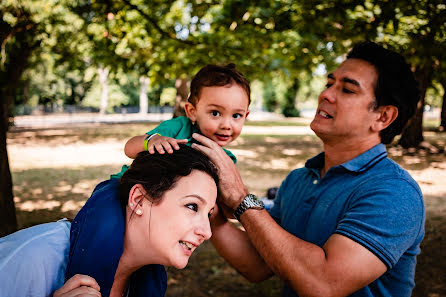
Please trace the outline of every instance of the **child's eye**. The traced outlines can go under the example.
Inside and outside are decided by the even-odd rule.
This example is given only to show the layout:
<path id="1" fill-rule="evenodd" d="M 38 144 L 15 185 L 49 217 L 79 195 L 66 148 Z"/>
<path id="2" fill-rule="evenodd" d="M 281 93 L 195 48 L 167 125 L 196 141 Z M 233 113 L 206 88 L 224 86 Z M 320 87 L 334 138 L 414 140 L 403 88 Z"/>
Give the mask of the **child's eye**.
<path id="1" fill-rule="evenodd" d="M 238 113 L 236 114 L 235 115 L 234 113 L 233 118 L 238 119 L 242 117 L 242 115 Z"/>
<path id="2" fill-rule="evenodd" d="M 220 114 L 220 112 L 213 110 L 215 111 L 211 111 L 212 116 L 219 116 Z"/>
<path id="3" fill-rule="evenodd" d="M 198 211 L 198 205 L 194 203 L 190 203 L 186 205 L 186 207 L 196 212 Z"/>

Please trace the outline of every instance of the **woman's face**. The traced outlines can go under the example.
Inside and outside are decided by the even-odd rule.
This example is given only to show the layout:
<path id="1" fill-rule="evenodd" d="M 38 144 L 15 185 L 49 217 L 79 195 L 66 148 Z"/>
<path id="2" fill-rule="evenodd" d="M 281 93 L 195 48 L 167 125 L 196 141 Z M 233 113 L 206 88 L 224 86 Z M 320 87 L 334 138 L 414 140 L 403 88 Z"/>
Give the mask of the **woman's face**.
<path id="1" fill-rule="evenodd" d="M 160 264 L 168 266 L 173 266 L 180 269 L 185 267 L 193 251 L 204 241 L 210 238 L 212 234 L 210 228 L 209 217 L 214 208 L 217 195 L 217 188 L 213 179 L 209 175 L 195 169 L 190 175 L 180 178 L 173 189 L 166 192 L 160 203 L 152 203 L 146 199 L 142 199 L 132 216 L 128 223 L 129 228 L 126 232 L 126 237 L 130 232 L 132 241 L 131 246 L 135 256 L 144 261 L 143 265 L 152 264 Z M 138 208 L 142 209 L 142 215 L 135 212 Z"/>

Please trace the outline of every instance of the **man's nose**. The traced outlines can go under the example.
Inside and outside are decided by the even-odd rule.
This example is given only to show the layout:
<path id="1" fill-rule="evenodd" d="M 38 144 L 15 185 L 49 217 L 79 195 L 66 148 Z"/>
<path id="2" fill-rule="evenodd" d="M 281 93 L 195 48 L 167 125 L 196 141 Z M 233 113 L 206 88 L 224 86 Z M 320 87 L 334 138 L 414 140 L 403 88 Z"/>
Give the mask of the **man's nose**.
<path id="1" fill-rule="evenodd" d="M 334 86 L 331 86 L 324 90 L 323 90 L 319 96 L 319 102 L 320 102 L 324 100 L 328 102 L 333 103 L 336 99 L 336 95 L 334 90 Z"/>

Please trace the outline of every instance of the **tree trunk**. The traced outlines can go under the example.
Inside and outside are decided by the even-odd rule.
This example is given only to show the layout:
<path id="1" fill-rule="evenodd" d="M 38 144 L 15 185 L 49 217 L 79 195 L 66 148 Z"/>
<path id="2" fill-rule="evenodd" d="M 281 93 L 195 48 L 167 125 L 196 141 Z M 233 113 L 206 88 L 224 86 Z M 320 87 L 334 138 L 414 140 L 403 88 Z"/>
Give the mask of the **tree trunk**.
<path id="1" fill-rule="evenodd" d="M 109 70 L 107 67 L 103 68 L 102 66 L 99 66 L 98 71 L 100 84 L 101 86 L 101 96 L 100 109 L 99 113 L 104 115 L 108 106 L 108 87 L 107 80 L 109 72 Z"/>
<path id="2" fill-rule="evenodd" d="M 39 46 L 39 42 L 34 39 L 36 34 L 34 25 L 25 26 L 14 35 L 14 41 L 10 41 L 6 55 L 7 59 L 1 61 L 0 74 L 0 237 L 7 235 L 17 230 L 17 221 L 13 197 L 12 180 L 9 164 L 9 160 L 7 152 L 7 133 L 9 125 L 9 109 L 14 100 L 15 93 L 18 87 L 20 78 L 26 68 L 30 56 L 33 50 Z M 0 27 L 5 28 L 5 22 L 0 21 Z M 10 29 L 9 24 L 6 27 Z"/>
<path id="3" fill-rule="evenodd" d="M 139 113 L 143 115 L 147 114 L 148 110 L 148 99 L 147 94 L 148 86 L 150 82 L 150 80 L 149 78 L 145 76 L 141 76 L 140 79 L 140 85 L 139 100 L 139 104 L 140 108 Z"/>
<path id="4" fill-rule="evenodd" d="M 439 130 L 442 131 L 446 131 L 446 80 L 440 81 L 443 88 L 443 98 L 442 102 L 441 117 L 440 115 L 441 120 Z"/>
<path id="5" fill-rule="evenodd" d="M 7 102 L 3 101 L 4 98 L 2 93 L 3 98 L 0 104 L 0 112 L 2 117 L 0 123 L 0 199 L 0 237 L 5 236 L 17 230 L 17 222 L 13 198 L 12 183 L 12 179 L 9 164 L 7 149 L 6 145 L 8 125 L 9 120 L 8 113 L 8 106 Z"/>
<path id="6" fill-rule="evenodd" d="M 174 109 L 174 112 L 173 117 L 185 116 L 184 106 L 187 100 L 188 96 L 189 89 L 188 86 L 188 81 L 189 81 L 188 77 L 183 77 L 185 78 L 178 78 L 175 83 L 175 85 L 177 92 Z"/>
<path id="7" fill-rule="evenodd" d="M 420 93 L 420 97 L 415 114 L 410 120 L 408 126 L 404 130 L 399 141 L 399 143 L 403 148 L 418 147 L 420 143 L 424 140 L 423 135 L 423 118 L 425 98 L 427 88 L 431 81 L 431 67 L 426 65 L 423 67 L 421 66 L 415 70 L 415 77 L 418 81 Z"/>

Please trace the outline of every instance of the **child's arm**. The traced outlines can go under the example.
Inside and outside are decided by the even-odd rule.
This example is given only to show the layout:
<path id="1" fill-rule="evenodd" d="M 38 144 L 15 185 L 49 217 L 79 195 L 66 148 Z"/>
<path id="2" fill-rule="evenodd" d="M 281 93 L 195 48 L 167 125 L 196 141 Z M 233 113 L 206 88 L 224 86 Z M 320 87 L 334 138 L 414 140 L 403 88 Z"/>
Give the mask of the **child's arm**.
<path id="1" fill-rule="evenodd" d="M 179 148 L 178 144 L 182 143 L 184 144 L 188 142 L 188 139 L 176 139 L 169 137 L 158 135 L 152 135 L 147 145 L 149 153 L 154 154 L 156 148 L 157 153 L 164 154 L 167 150 L 167 153 L 173 153 L 173 149 L 178 150 Z M 135 136 L 129 139 L 125 145 L 124 151 L 126 155 L 130 158 L 134 159 L 140 151 L 144 151 L 144 142 L 148 135 L 144 134 L 145 135 Z"/>

